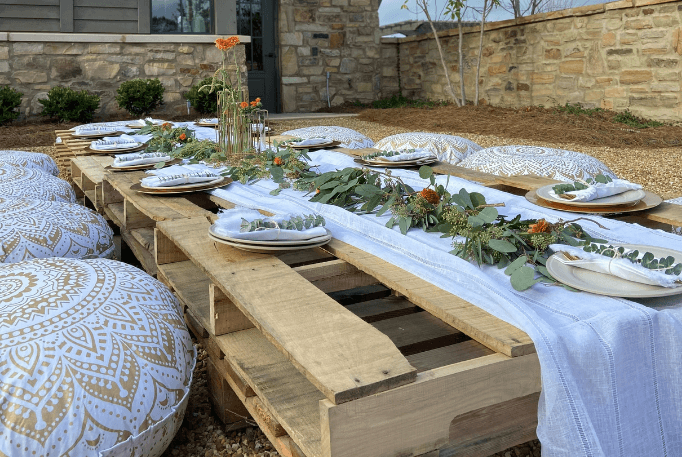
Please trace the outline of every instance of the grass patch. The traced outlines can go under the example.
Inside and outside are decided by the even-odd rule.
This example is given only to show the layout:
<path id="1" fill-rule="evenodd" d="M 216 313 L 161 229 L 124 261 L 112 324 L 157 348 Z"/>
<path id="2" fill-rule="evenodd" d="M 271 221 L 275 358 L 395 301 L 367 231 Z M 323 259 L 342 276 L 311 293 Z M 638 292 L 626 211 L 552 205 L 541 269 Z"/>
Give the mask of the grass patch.
<path id="1" fill-rule="evenodd" d="M 584 108 L 579 104 L 573 104 L 567 103 L 563 106 L 556 106 L 554 113 L 560 112 L 569 114 L 578 115 L 586 115 L 590 117 L 596 113 L 605 111 L 601 108 Z"/>
<path id="2" fill-rule="evenodd" d="M 654 127 L 660 127 L 666 125 L 663 123 L 658 121 L 642 118 L 636 116 L 628 110 L 626 110 L 623 112 L 617 113 L 614 117 L 613 121 L 615 122 L 622 123 L 628 126 L 639 129 Z"/>
<path id="3" fill-rule="evenodd" d="M 393 95 L 395 96 L 374 101 L 368 104 L 364 104 L 358 101 L 354 101 L 354 106 L 377 109 L 406 108 L 434 108 L 440 106 L 446 106 L 448 103 L 444 101 L 437 101 L 437 102 L 426 100 L 410 99 L 401 95 Z"/>
<path id="4" fill-rule="evenodd" d="M 641 129 L 664 126 L 665 123 L 649 119 L 642 118 L 635 115 L 628 110 L 617 113 L 599 108 L 585 108 L 579 104 L 573 104 L 567 103 L 563 106 L 555 106 L 553 114 L 562 113 L 570 114 L 578 116 L 583 115 L 591 117 L 595 114 L 600 113 L 602 117 L 611 117 L 611 121 L 615 123 L 622 123 L 632 128 Z"/>

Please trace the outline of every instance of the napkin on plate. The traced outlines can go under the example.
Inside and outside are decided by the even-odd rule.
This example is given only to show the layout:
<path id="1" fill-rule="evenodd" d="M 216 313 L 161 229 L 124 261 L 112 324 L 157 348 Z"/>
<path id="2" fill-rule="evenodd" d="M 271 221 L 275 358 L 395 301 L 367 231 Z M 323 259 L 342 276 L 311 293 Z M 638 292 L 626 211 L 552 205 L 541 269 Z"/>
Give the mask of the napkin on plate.
<path id="1" fill-rule="evenodd" d="M 208 124 L 218 124 L 218 119 L 216 118 L 202 118 L 197 122 L 201 123 Z"/>
<path id="2" fill-rule="evenodd" d="M 128 149 L 136 147 L 141 145 L 142 143 L 139 142 L 132 137 L 124 134 L 119 137 L 110 138 L 92 141 L 90 147 L 95 150 L 105 150 Z"/>
<path id="3" fill-rule="evenodd" d="M 145 177 L 141 180 L 141 184 L 146 187 L 170 187 L 182 185 L 209 182 L 213 181 L 221 177 L 220 173 L 221 169 L 216 169 L 200 164 L 195 164 L 191 165 L 176 165 L 162 169 L 149 171 L 152 176 Z"/>
<path id="4" fill-rule="evenodd" d="M 377 156 L 369 160 L 378 161 L 386 161 L 393 162 L 423 159 L 436 158 L 436 155 L 431 151 L 423 149 L 418 149 L 412 152 L 406 152 L 401 154 L 390 156 Z"/>
<path id="5" fill-rule="evenodd" d="M 234 209 L 230 210 L 222 211 L 216 221 L 212 226 L 212 230 L 216 235 L 231 238 L 258 241 L 303 241 L 327 235 L 326 229 L 321 226 L 303 230 L 264 229 L 251 232 L 240 232 L 242 220 L 252 221 L 257 219 L 261 219 L 278 222 L 290 219 L 296 215 L 291 214 L 287 214 L 270 217 L 263 216 L 259 211 L 243 209 Z"/>
<path id="6" fill-rule="evenodd" d="M 147 126 L 146 122 L 150 122 L 154 125 L 158 125 L 163 121 L 159 120 L 156 120 L 150 117 L 148 117 L 144 119 L 135 120 L 137 121 L 130 122 L 130 125 L 137 125 L 143 127 Z"/>
<path id="7" fill-rule="evenodd" d="M 585 269 L 596 272 L 607 274 L 630 281 L 645 284 L 670 288 L 679 287 L 682 285 L 675 282 L 682 280 L 679 275 L 668 275 L 661 271 L 648 269 L 625 258 L 612 258 L 596 253 L 590 252 L 586 252 L 580 247 L 576 247 L 558 244 L 554 244 L 549 246 L 551 250 L 557 253 L 566 252 L 572 257 L 576 257 L 580 260 L 569 260 L 562 255 L 554 257 L 563 264 Z M 677 263 L 682 259 L 676 259 Z"/>
<path id="8" fill-rule="evenodd" d="M 91 126 L 89 127 L 77 127 L 74 131 L 74 135 L 97 135 L 99 134 L 116 132 L 121 129 L 117 127 L 97 126 Z"/>
<path id="9" fill-rule="evenodd" d="M 630 181 L 619 179 L 614 179 L 610 182 L 606 183 L 596 183 L 590 185 L 585 189 L 567 192 L 561 195 L 556 194 L 552 189 L 549 193 L 552 197 L 574 202 L 586 202 L 623 193 L 630 190 L 638 190 L 643 189 L 641 185 L 629 182 Z M 566 198 L 566 196 L 575 196 L 572 198 Z"/>
<path id="10" fill-rule="evenodd" d="M 298 142 L 292 143 L 291 144 L 295 146 L 314 146 L 322 144 L 327 143 L 330 141 L 324 138 L 309 138 L 311 139 L 306 139 Z"/>
<path id="11" fill-rule="evenodd" d="M 151 153 L 133 153 L 118 155 L 117 154 L 111 167 L 125 167 L 169 161 L 171 158 L 167 153 L 153 152 Z"/>

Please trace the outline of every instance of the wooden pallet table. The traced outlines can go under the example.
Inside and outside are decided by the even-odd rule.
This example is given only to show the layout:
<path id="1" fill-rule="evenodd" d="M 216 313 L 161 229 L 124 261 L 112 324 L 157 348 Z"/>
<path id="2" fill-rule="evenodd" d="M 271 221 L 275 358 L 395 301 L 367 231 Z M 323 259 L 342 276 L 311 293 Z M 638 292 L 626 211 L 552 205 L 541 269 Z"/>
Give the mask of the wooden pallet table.
<path id="1" fill-rule="evenodd" d="M 282 455 L 315 457 L 420 455 L 438 449 L 463 455 L 486 455 L 534 438 L 540 381 L 539 363 L 528 335 L 474 306 L 374 256 L 335 240 L 323 248 L 274 256 L 243 252 L 210 240 L 206 235 L 210 222 L 205 217 L 158 222 L 154 231 L 158 277 L 172 287 L 185 305 L 190 326 L 205 342 L 215 367 Z"/>
<path id="2" fill-rule="evenodd" d="M 114 159 L 109 156 L 82 156 L 71 159 L 71 175 L 74 188 L 78 197 L 84 199 L 84 205 L 93 209 L 100 213 L 104 213 L 104 207 L 102 191 L 102 183 L 105 173 L 104 168 L 112 164 Z"/>

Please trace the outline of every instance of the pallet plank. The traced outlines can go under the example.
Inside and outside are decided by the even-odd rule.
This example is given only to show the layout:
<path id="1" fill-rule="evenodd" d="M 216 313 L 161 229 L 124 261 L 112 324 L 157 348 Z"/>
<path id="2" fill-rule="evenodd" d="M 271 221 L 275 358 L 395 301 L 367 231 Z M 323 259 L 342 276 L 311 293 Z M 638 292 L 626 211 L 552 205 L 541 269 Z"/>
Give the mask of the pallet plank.
<path id="1" fill-rule="evenodd" d="M 295 267 L 294 270 L 325 293 L 333 292 L 375 284 L 379 281 L 359 270 L 353 266 L 342 260 L 335 259 L 325 262 L 317 263 L 310 265 Z"/>
<path id="2" fill-rule="evenodd" d="M 210 325 L 209 330 L 212 334 L 217 336 L 254 327 L 253 323 L 246 317 L 222 291 L 213 284 L 209 284 L 209 290 L 210 312 Z"/>
<path id="3" fill-rule="evenodd" d="M 388 338 L 340 306 L 278 259 L 272 256 L 252 255 L 240 251 L 241 262 L 229 262 L 228 257 L 236 250 L 227 246 L 211 242 L 205 235 L 210 224 L 207 220 L 199 218 L 158 223 L 157 227 L 203 270 L 207 275 L 277 348 L 283 352 L 306 377 L 334 403 L 340 403 L 412 382 L 415 378 L 416 372 Z"/>
<path id="4" fill-rule="evenodd" d="M 494 354 L 493 351 L 474 340 L 469 340 L 454 344 L 407 356 L 408 361 L 420 372 L 484 356 Z"/>

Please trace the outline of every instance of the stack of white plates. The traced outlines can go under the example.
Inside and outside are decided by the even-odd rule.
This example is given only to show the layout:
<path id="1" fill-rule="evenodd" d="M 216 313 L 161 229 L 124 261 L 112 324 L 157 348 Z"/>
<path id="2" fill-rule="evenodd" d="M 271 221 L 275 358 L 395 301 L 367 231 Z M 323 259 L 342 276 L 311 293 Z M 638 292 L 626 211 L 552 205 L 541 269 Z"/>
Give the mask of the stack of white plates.
<path id="1" fill-rule="evenodd" d="M 223 236 L 216 233 L 211 225 L 208 235 L 214 241 L 231 246 L 238 249 L 250 252 L 275 254 L 279 251 L 286 251 L 308 249 L 318 247 L 328 243 L 332 237 L 331 232 L 326 228 L 326 235 L 313 238 L 306 240 L 275 240 L 263 241 L 240 239 Z"/>

